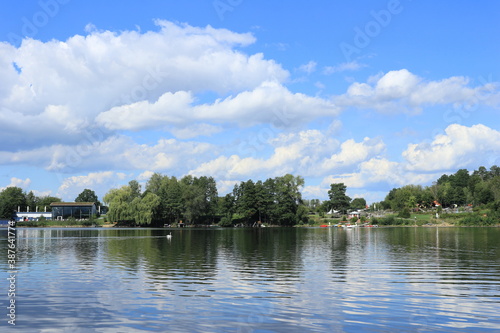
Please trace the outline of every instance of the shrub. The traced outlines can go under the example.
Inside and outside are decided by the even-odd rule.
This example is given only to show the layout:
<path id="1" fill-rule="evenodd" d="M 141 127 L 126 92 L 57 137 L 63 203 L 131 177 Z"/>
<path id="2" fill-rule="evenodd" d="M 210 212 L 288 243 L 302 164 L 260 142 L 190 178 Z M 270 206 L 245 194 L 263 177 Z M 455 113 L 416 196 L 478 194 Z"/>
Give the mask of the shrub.
<path id="1" fill-rule="evenodd" d="M 398 215 L 398 217 L 405 218 L 410 218 L 411 216 L 410 212 L 408 208 L 406 208 L 402 210 Z"/>
<path id="2" fill-rule="evenodd" d="M 232 225 L 232 219 L 228 217 L 222 217 L 219 223 L 219 226 L 224 227 L 231 227 Z"/>
<path id="3" fill-rule="evenodd" d="M 76 225 L 77 223 L 76 219 L 73 217 L 71 217 L 66 220 L 66 224 L 72 226 Z"/>
<path id="4" fill-rule="evenodd" d="M 394 216 L 387 216 L 389 217 L 382 218 L 379 222 L 379 224 L 384 225 L 393 225 L 395 224 L 395 220 Z"/>
<path id="5" fill-rule="evenodd" d="M 500 223 L 500 214 L 493 212 L 492 213 L 485 216 L 477 215 L 479 214 L 469 215 L 459 220 L 458 224 L 460 225 L 467 226 L 489 226 L 496 225 Z"/>

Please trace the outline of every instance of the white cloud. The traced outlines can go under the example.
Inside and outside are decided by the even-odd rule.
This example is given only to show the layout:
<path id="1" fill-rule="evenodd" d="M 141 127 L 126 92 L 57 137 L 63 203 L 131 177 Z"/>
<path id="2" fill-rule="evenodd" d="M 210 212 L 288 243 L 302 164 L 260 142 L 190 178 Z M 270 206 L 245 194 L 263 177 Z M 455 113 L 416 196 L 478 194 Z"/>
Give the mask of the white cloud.
<path id="1" fill-rule="evenodd" d="M 1 187 L 0 190 L 1 191 L 8 187 L 18 187 L 24 189 L 22 190 L 26 190 L 29 187 L 31 183 L 31 179 L 29 178 L 23 179 L 25 180 L 14 177 L 13 176 L 10 180 L 10 184 L 4 187 Z"/>
<path id="2" fill-rule="evenodd" d="M 398 187 L 410 184 L 423 184 L 433 180 L 437 179 L 438 174 L 421 173 L 417 173 L 407 170 L 405 164 L 400 163 L 377 157 L 360 163 L 358 168 L 353 172 L 327 176 L 322 182 L 322 186 L 326 188 L 332 183 L 344 183 L 347 187 L 356 188 L 369 188 L 381 183 L 394 187 Z"/>
<path id="3" fill-rule="evenodd" d="M 359 157 L 360 164 L 351 172 L 339 173 L 334 173 L 324 178 L 320 187 L 326 191 L 331 183 L 343 183 L 352 188 L 370 188 L 382 183 L 395 188 L 409 184 L 428 184 L 436 179 L 444 173 L 453 172 L 461 168 L 473 170 L 482 165 L 489 165 L 490 157 L 500 155 L 500 132 L 480 124 L 469 127 L 455 124 L 446 127 L 445 134 L 437 135 L 431 143 L 409 144 L 407 149 L 401 154 L 405 161 L 399 162 L 391 161 L 383 157 L 371 157 L 363 154 L 364 149 L 369 149 L 370 145 L 361 146 Z M 357 149 L 346 147 L 344 151 L 349 152 Z M 348 140 L 343 144 L 353 145 Z M 343 159 L 333 159 L 341 161 Z"/>
<path id="4" fill-rule="evenodd" d="M 314 61 L 310 61 L 306 64 L 301 65 L 298 69 L 299 71 L 304 72 L 308 74 L 310 74 L 316 71 L 317 63 Z"/>
<path id="5" fill-rule="evenodd" d="M 328 75 L 329 75 L 340 72 L 349 71 L 356 71 L 367 66 L 356 61 L 352 61 L 350 62 L 342 63 L 338 65 L 334 66 L 328 66 L 324 67 L 323 72 L 323 74 Z"/>
<path id="6" fill-rule="evenodd" d="M 195 112 L 201 120 L 210 120 L 216 122 L 235 122 L 242 126 L 248 126 L 263 123 L 270 123 L 278 127 L 290 127 L 313 119 L 320 116 L 337 116 L 340 111 L 334 104 L 320 98 L 315 97 L 311 97 L 301 93 L 292 93 L 282 85 L 275 81 L 266 81 L 252 91 L 246 91 L 241 93 L 234 97 L 229 97 L 223 100 L 219 100 L 211 105 L 201 105 L 196 107 Z"/>
<path id="7" fill-rule="evenodd" d="M 431 143 L 408 144 L 408 147 L 402 154 L 408 163 L 409 170 L 424 171 L 449 170 L 472 167 L 473 168 L 483 165 L 487 165 L 489 156 L 498 156 L 500 153 L 500 132 L 481 124 L 468 127 L 456 124 L 452 124 L 445 129 L 445 134 L 437 135 Z"/>
<path id="8" fill-rule="evenodd" d="M 147 170 L 138 175 L 137 180 L 140 181 L 145 181 L 149 180 L 154 173 L 153 171 Z"/>
<path id="9" fill-rule="evenodd" d="M 63 180 L 58 190 L 57 195 L 61 197 L 66 201 L 72 201 L 85 189 L 91 189 L 98 195 L 100 200 L 102 200 L 102 196 L 111 188 L 116 187 L 125 180 L 127 174 L 111 171 L 90 173 L 86 175 L 76 176 L 69 177 Z"/>
<path id="10" fill-rule="evenodd" d="M 269 123 L 279 127 L 291 127 L 319 116 L 338 116 L 340 110 L 332 103 L 323 99 L 299 93 L 292 93 L 280 83 L 273 81 L 266 81 L 251 91 L 245 91 L 210 104 L 191 105 L 194 100 L 192 95 L 186 92 L 168 93 L 164 94 L 155 102 L 144 101 L 114 108 L 99 115 L 96 119 L 98 123 L 112 130 L 138 130 L 150 128 L 160 128 L 170 125 L 179 124 L 183 125 L 194 121 L 222 123 L 235 123 L 241 126 L 245 127 L 262 123 Z"/>
<path id="11" fill-rule="evenodd" d="M 190 92 L 178 91 L 174 93 L 167 92 L 160 97 L 155 103 L 150 103 L 146 100 L 134 103 L 128 105 L 118 106 L 100 114 L 96 118 L 97 123 L 102 125 L 111 130 L 142 130 L 152 128 L 164 128 L 169 124 L 183 122 L 190 117 L 188 110 L 194 98 Z"/>
<path id="12" fill-rule="evenodd" d="M 274 61 L 264 59 L 262 54 L 246 55 L 235 48 L 247 46 L 255 42 L 255 38 L 246 32 L 242 34 L 208 26 L 203 28 L 175 24 L 167 21 L 156 21 L 159 30 L 142 33 L 135 31 L 114 32 L 91 29 L 87 36 L 74 36 L 65 41 L 52 40 L 45 42 L 26 38 L 18 48 L 0 42 L 0 74 L 2 78 L 0 85 L 0 102 L 2 106 L 0 126 L 0 139 L 12 146 L 29 148 L 61 143 L 65 144 L 79 141 L 86 128 L 93 125 L 94 118 L 104 112 L 123 105 L 134 105 L 138 102 L 167 99 L 162 103 L 175 111 L 184 110 L 183 103 L 189 103 L 195 94 L 208 91 L 221 95 L 254 89 L 267 80 L 285 81 L 290 74 Z M 143 128 L 148 126 L 141 117 L 125 111 L 122 116 L 132 117 L 128 125 L 118 118 L 122 128 Z M 148 115 L 159 117 L 165 115 L 159 110 L 149 110 Z M 102 116 L 109 128 L 113 128 L 112 119 Z M 15 139 L 13 134 L 22 137 L 22 141 Z M 136 123 L 135 127 L 129 124 L 132 120 Z M 183 114 L 182 119 L 190 117 Z"/>
<path id="13" fill-rule="evenodd" d="M 80 148 L 66 145 L 55 145 L 26 151 L 8 152 L 0 152 L 0 158 L 4 164 L 24 164 L 43 168 L 52 172 L 77 173 L 90 170 L 143 170 L 181 172 L 187 168 L 191 168 L 199 164 L 202 160 L 213 157 L 218 152 L 217 148 L 210 144 L 201 142 L 184 142 L 173 139 L 161 139 L 152 145 L 135 143 L 131 138 L 123 136 L 114 136 L 91 145 Z"/>
<path id="14" fill-rule="evenodd" d="M 274 148 L 272 154 L 267 158 L 261 158 L 249 157 L 243 158 L 237 155 L 221 156 L 209 161 L 190 171 L 194 175 L 212 175 L 219 179 L 227 180 L 242 179 L 246 177 L 258 177 L 259 179 L 277 176 L 289 173 L 300 175 L 306 177 L 322 177 L 332 173 L 341 173 L 350 168 L 356 167 L 361 163 L 385 151 L 385 145 L 381 139 L 376 139 L 365 138 L 361 143 L 353 140 L 348 140 L 342 143 L 335 139 L 328 133 L 323 133 L 317 130 L 308 130 L 295 133 L 281 134 L 268 142 Z"/>
<path id="15" fill-rule="evenodd" d="M 355 82 L 350 86 L 345 94 L 332 98 L 339 107 L 349 107 L 370 108 L 385 112 L 394 112 L 419 113 L 425 105 L 466 104 L 475 103 L 491 105 L 497 101 L 499 94 L 494 83 L 487 83 L 473 88 L 469 87 L 469 79 L 464 77 L 452 77 L 437 81 L 427 81 L 405 69 L 391 71 L 381 76 L 372 77 L 367 83 Z"/>
<path id="16" fill-rule="evenodd" d="M 191 124 L 184 128 L 175 128 L 171 130 L 171 133 L 180 139 L 189 139 L 194 138 L 200 136 L 210 136 L 217 133 L 221 132 L 223 130 L 220 126 L 216 126 L 204 123 L 198 124 Z"/>
<path id="17" fill-rule="evenodd" d="M 341 147 L 341 151 L 336 154 L 334 154 L 329 158 L 323 161 L 320 167 L 327 172 L 332 170 L 339 171 L 347 167 L 351 167 L 361 162 L 365 161 L 369 158 L 380 154 L 385 151 L 386 147 L 385 143 L 379 138 L 372 139 L 368 138 L 364 138 L 363 142 L 356 142 L 352 138 L 342 143 Z"/>

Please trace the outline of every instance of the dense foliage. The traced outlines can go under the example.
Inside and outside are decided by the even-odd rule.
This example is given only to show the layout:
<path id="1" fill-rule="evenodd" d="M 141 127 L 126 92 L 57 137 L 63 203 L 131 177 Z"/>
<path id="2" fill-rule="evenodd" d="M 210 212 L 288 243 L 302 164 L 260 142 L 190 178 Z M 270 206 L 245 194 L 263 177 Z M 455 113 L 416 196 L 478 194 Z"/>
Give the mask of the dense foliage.
<path id="1" fill-rule="evenodd" d="M 270 178 L 263 182 L 258 180 L 255 184 L 251 179 L 234 186 L 233 192 L 222 198 L 221 205 L 219 205 L 219 210 L 225 217 L 224 224 L 235 223 L 240 223 L 244 225 L 251 225 L 257 222 L 267 223 L 275 225 L 286 226 L 290 226 L 301 223 L 306 223 L 309 210 L 304 206 L 300 190 L 304 184 L 304 179 L 299 176 L 296 177 L 289 174 L 281 177 Z"/>
<path id="2" fill-rule="evenodd" d="M 466 169 L 460 169 L 455 174 L 449 175 L 442 175 L 432 186 L 424 187 L 417 185 L 409 185 L 399 188 L 395 188 L 390 191 L 383 202 L 378 205 L 383 208 L 403 212 L 407 210 L 411 211 L 429 208 L 436 206 L 448 207 L 469 206 L 473 207 L 482 206 L 496 210 L 500 209 L 500 167 L 492 166 L 489 171 L 485 167 L 481 167 L 470 174 Z"/>
<path id="3" fill-rule="evenodd" d="M 200 177 L 186 176 L 179 180 L 174 177 L 169 177 L 154 173 L 146 184 L 146 190 L 142 193 L 140 184 L 134 180 L 127 185 L 120 188 L 110 190 L 104 197 L 104 202 L 109 204 L 108 218 L 112 221 L 124 222 L 132 224 L 170 224 L 177 223 L 184 219 L 187 223 L 214 223 L 218 200 L 217 190 L 215 180 L 211 177 Z"/>
<path id="4" fill-rule="evenodd" d="M 98 197 L 94 191 L 89 189 L 85 189 L 75 198 L 75 202 L 89 202 L 96 203 L 96 206 L 101 206 L 101 204 L 99 200 L 98 201 Z"/>
<path id="5" fill-rule="evenodd" d="M 182 221 L 189 224 L 208 224 L 219 223 L 224 226 L 241 225 L 251 225 L 263 223 L 286 226 L 307 222 L 308 209 L 302 204 L 300 189 L 304 184 L 303 178 L 290 175 L 283 176 L 256 182 L 249 180 L 235 185 L 232 192 L 222 197 L 218 197 L 216 182 L 212 177 L 200 177 L 186 176 L 179 180 L 176 178 L 154 173 L 148 181 L 144 193 L 140 192 L 140 186 L 134 181 L 119 189 L 114 189 L 105 194 L 104 201 L 109 204 L 108 218 L 112 221 L 119 221 L 137 224 L 174 224 Z"/>
<path id="6" fill-rule="evenodd" d="M 50 204 L 54 202 L 61 202 L 60 198 L 49 196 L 36 196 L 31 190 L 29 193 L 25 193 L 20 187 L 8 187 L 0 191 L 0 219 L 8 219 L 12 218 L 14 213 L 20 208 L 21 211 L 43 211 L 46 209 L 50 212 Z"/>

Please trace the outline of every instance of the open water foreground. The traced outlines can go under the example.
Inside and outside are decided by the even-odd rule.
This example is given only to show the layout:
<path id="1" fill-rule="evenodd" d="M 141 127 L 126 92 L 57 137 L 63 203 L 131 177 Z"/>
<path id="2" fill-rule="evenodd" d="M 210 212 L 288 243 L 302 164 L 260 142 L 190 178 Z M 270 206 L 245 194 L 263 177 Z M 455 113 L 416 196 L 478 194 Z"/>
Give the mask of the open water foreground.
<path id="1" fill-rule="evenodd" d="M 16 250 L 15 296 L 6 297 L 12 284 L 8 259 L 9 240 L 6 229 L 0 230 L 0 250 L 3 256 L 0 266 L 3 275 L 0 332 L 335 332 L 500 332 L 500 228 L 419 228 L 361 228 L 350 230 L 331 228 L 194 229 L 53 229 L 17 229 Z M 9 323 L 9 303 L 15 299 L 15 326 Z"/>

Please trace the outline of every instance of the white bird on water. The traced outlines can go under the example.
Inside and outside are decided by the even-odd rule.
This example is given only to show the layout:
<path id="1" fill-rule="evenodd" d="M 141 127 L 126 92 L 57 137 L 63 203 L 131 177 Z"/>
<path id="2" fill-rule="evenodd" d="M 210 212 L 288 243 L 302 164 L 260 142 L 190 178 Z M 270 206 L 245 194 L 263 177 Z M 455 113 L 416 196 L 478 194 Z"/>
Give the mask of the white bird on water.
<path id="1" fill-rule="evenodd" d="M 172 237 L 171 231 L 167 236 L 166 234 L 167 239 L 171 239 Z"/>

